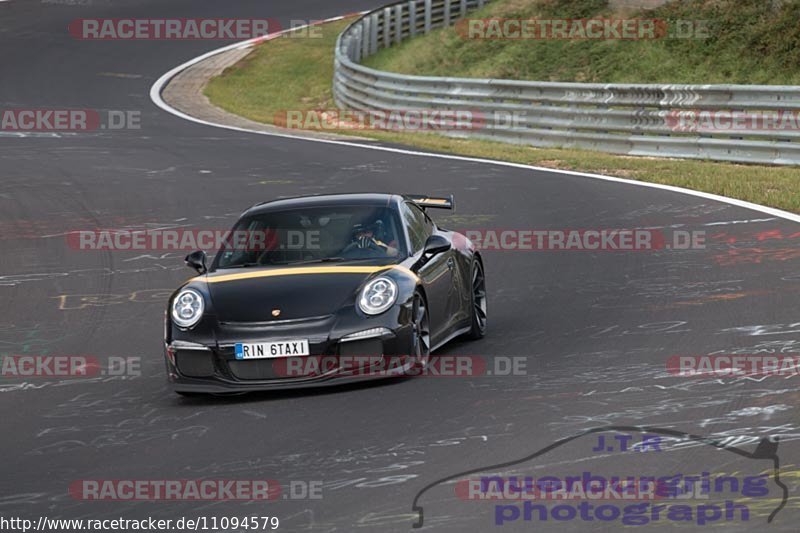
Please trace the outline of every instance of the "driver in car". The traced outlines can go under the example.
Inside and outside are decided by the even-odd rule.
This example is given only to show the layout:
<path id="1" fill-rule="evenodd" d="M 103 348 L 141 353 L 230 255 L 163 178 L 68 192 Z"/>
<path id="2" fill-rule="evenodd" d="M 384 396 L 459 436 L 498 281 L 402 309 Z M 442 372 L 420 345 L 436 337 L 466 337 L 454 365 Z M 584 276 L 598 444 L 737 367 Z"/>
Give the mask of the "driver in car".
<path id="1" fill-rule="evenodd" d="M 396 257 L 398 253 L 396 242 L 392 241 L 388 244 L 384 243 L 381 239 L 384 238 L 383 223 L 379 219 L 370 224 L 356 224 L 353 226 L 351 242 L 342 250 L 342 255 L 351 255 L 363 253 L 378 257 Z"/>

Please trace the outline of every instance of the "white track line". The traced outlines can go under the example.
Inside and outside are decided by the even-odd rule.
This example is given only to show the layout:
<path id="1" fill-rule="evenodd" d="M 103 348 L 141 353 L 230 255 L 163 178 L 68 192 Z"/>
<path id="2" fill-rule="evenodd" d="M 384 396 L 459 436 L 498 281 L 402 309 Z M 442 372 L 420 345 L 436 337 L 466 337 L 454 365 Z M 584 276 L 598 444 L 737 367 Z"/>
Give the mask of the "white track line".
<path id="1" fill-rule="evenodd" d="M 214 50 L 190 60 L 172 69 L 160 77 L 151 87 L 150 98 L 160 108 L 176 116 L 195 123 L 236 131 L 289 139 L 395 153 L 414 156 L 436 158 L 494 165 L 588 178 L 662 190 L 693 196 L 727 204 L 767 214 L 787 220 L 800 223 L 800 215 L 769 207 L 724 196 L 667 185 L 639 181 L 576 171 L 560 170 L 511 162 L 463 156 L 422 152 L 413 150 L 363 144 L 347 141 L 312 138 L 298 135 L 261 131 L 210 122 L 190 116 L 168 105 L 161 97 L 162 90 L 173 77 L 190 67 L 213 56 L 235 49 L 247 48 L 285 33 L 306 28 L 311 25 L 305 25 L 285 30 L 265 37 L 259 37 L 230 45 Z M 313 25 L 336 21 L 352 15 L 345 15 L 315 22 Z"/>

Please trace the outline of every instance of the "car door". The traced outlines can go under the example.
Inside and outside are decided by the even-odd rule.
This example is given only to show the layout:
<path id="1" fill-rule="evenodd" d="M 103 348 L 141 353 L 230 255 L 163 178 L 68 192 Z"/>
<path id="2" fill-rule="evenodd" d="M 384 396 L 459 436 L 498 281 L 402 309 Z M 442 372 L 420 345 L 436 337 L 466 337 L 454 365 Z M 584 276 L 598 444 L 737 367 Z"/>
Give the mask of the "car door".
<path id="1" fill-rule="evenodd" d="M 432 346 L 437 344 L 449 333 L 453 278 L 454 265 L 453 249 L 431 257 L 419 267 L 417 273 L 422 281 L 426 293 L 427 299 L 432 340 Z M 434 225 L 419 207 L 410 202 L 403 202 L 401 211 L 409 237 L 409 243 L 413 255 L 420 255 L 427 239 L 434 232 Z"/>

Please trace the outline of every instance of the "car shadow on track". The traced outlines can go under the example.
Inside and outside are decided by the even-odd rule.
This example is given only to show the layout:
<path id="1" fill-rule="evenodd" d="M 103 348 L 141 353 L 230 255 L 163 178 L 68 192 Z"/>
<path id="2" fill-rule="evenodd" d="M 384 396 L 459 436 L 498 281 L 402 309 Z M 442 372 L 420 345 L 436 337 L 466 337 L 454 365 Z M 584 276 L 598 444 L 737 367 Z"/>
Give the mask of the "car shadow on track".
<path id="1" fill-rule="evenodd" d="M 297 389 L 257 391 L 240 393 L 212 394 L 182 397 L 174 394 L 174 401 L 177 405 L 196 406 L 225 403 L 226 404 L 243 404 L 268 401 L 275 401 L 305 397 L 312 397 L 346 393 L 375 388 L 398 385 L 415 378 L 401 376 L 376 379 L 372 380 L 332 385 L 321 385 L 317 387 L 312 387 Z"/>

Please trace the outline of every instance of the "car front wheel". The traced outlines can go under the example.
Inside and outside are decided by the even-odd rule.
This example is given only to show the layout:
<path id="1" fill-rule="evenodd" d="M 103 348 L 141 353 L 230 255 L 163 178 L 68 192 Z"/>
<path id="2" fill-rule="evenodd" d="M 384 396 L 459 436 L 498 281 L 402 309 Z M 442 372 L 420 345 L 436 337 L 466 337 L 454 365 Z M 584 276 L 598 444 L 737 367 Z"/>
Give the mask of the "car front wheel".
<path id="1" fill-rule="evenodd" d="M 472 294 L 471 299 L 472 306 L 471 315 L 471 328 L 467 335 L 471 339 L 479 339 L 485 336 L 487 324 L 487 304 L 485 278 L 482 264 L 477 259 L 473 261 L 471 272 L 471 290 Z"/>
<path id="2" fill-rule="evenodd" d="M 415 358 L 415 367 L 423 369 L 427 367 L 430 359 L 430 341 L 431 343 L 429 315 L 424 297 L 418 291 L 414 296 L 412 306 L 412 324 L 413 346 L 413 355 Z"/>

